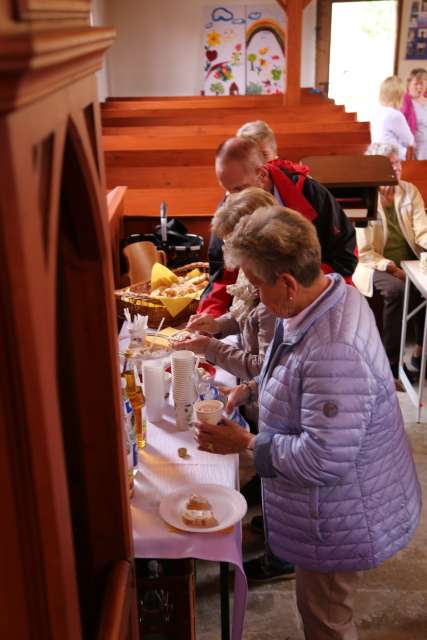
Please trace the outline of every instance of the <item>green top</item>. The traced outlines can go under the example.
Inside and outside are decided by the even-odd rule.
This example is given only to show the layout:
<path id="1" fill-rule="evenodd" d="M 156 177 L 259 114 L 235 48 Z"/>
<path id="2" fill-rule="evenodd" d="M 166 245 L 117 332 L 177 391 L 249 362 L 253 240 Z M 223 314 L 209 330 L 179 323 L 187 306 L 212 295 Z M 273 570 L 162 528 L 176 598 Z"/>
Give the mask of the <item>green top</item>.
<path id="1" fill-rule="evenodd" d="M 407 242 L 403 234 L 399 224 L 396 210 L 394 204 L 383 209 L 387 220 L 388 232 L 387 242 L 384 249 L 384 257 L 393 261 L 398 266 L 400 266 L 401 261 L 414 259 L 414 254 L 411 248 Z"/>

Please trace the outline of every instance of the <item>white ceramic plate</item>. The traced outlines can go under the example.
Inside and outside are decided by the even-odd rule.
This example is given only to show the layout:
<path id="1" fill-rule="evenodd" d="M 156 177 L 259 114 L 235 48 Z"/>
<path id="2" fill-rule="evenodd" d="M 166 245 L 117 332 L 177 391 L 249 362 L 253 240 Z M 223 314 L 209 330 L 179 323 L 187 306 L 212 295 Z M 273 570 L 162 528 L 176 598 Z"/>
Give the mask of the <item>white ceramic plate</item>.
<path id="1" fill-rule="evenodd" d="M 219 531 L 228 528 L 241 520 L 244 516 L 247 510 L 247 504 L 245 499 L 238 491 L 221 485 L 211 484 L 195 484 L 185 486 L 169 494 L 162 499 L 160 503 L 159 509 L 161 517 L 169 524 L 178 529 L 191 532 L 198 532 L 205 533 Z M 182 520 L 181 515 L 185 508 L 187 502 L 192 493 L 206 497 L 211 504 L 213 512 L 218 524 L 213 527 L 193 527 L 186 524 Z"/>

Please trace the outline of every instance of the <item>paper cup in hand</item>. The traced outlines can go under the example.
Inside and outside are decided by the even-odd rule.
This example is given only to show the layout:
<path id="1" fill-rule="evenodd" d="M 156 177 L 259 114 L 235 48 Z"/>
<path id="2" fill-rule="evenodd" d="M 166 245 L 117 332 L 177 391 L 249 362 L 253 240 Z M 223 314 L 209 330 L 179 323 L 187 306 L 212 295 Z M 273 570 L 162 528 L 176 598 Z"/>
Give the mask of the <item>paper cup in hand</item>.
<path id="1" fill-rule="evenodd" d="M 215 400 L 202 400 L 195 403 L 194 407 L 197 419 L 202 422 L 205 422 L 210 424 L 215 425 L 221 420 L 224 407 L 223 401 Z"/>

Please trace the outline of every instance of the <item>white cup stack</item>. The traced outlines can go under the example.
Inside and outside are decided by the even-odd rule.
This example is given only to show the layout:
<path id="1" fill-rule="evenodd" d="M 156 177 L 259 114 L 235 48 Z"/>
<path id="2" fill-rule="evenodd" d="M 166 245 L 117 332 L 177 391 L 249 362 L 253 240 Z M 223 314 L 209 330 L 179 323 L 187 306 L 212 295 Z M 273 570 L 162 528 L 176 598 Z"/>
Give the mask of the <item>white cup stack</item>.
<path id="1" fill-rule="evenodd" d="M 176 413 L 176 423 L 179 430 L 187 430 L 192 426 L 193 414 L 193 405 L 195 398 L 194 373 L 195 363 L 195 355 L 192 351 L 183 350 L 172 352 L 171 358 L 172 388 L 173 397 Z"/>
<path id="2" fill-rule="evenodd" d="M 143 364 L 143 378 L 144 392 L 146 403 L 146 413 L 147 419 L 151 422 L 157 422 L 161 420 L 165 401 L 164 394 L 164 372 L 162 364 L 150 361 Z"/>

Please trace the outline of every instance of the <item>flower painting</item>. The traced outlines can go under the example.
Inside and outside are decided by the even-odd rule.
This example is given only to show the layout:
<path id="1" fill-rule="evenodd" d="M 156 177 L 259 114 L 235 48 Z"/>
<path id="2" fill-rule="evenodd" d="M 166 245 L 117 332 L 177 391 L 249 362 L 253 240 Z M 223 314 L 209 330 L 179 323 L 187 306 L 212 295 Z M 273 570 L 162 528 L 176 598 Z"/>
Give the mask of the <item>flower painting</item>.
<path id="1" fill-rule="evenodd" d="M 205 95 L 236 95 L 245 93 L 245 9 L 244 5 L 234 5 L 229 7 L 222 5 L 216 5 L 205 8 L 204 17 L 204 85 L 203 90 Z"/>
<path id="2" fill-rule="evenodd" d="M 216 5 L 205 8 L 204 19 L 204 79 L 203 94 L 208 95 L 271 94 L 284 93 L 285 81 L 285 16 L 283 10 L 277 5 L 231 5 Z"/>

